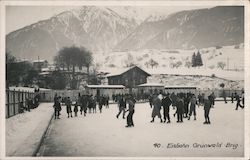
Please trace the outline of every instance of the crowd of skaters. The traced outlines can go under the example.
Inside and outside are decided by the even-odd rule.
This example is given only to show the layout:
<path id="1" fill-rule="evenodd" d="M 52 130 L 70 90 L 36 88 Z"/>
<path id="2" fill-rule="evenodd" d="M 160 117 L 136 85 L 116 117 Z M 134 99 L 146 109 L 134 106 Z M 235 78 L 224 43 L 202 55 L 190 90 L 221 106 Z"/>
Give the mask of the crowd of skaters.
<path id="1" fill-rule="evenodd" d="M 178 94 L 173 93 L 169 94 L 156 93 L 152 95 L 147 95 L 147 99 L 149 100 L 149 104 L 152 109 L 152 118 L 151 123 L 155 122 L 155 117 L 159 118 L 161 123 L 171 123 L 169 111 L 171 106 L 175 112 L 173 116 L 177 118 L 177 123 L 183 123 L 183 119 L 186 118 L 189 120 L 193 117 L 193 120 L 196 120 L 196 107 L 202 106 L 204 110 L 204 118 L 205 120 L 203 124 L 211 124 L 210 117 L 209 118 L 210 109 L 214 107 L 215 103 L 215 95 L 213 92 L 208 95 L 200 92 L 197 96 L 191 93 L 176 93 Z M 70 97 L 62 97 L 55 95 L 54 99 L 55 119 L 60 119 L 61 103 L 64 103 L 66 106 L 66 111 L 68 115 L 68 118 L 73 117 L 72 112 L 71 106 L 75 106 L 73 108 L 74 116 L 77 117 L 79 111 L 82 116 L 82 113 L 85 117 L 87 113 L 96 113 L 97 107 L 98 105 L 99 112 L 102 113 L 103 106 L 109 109 L 109 96 L 101 95 L 102 96 L 84 95 L 79 94 L 76 102 L 73 103 Z M 135 111 L 134 107 L 137 100 L 134 94 L 117 94 L 112 96 L 113 102 L 117 102 L 119 110 L 116 116 L 117 120 L 121 114 L 123 119 L 127 119 L 127 123 L 126 127 L 134 127 L 133 116 Z M 232 104 L 236 99 L 236 110 L 238 110 L 238 107 L 244 108 L 244 91 L 242 91 L 242 96 L 238 95 L 236 92 L 232 94 L 231 98 Z M 161 115 L 161 110 L 163 107 L 163 115 Z M 227 102 L 224 97 L 225 104 Z M 128 113 L 126 117 L 127 111 Z"/>
<path id="2" fill-rule="evenodd" d="M 152 118 L 151 122 L 154 122 L 156 116 L 159 118 L 161 123 L 163 122 L 170 123 L 170 116 L 169 114 L 170 106 L 172 106 L 174 110 L 176 108 L 175 112 L 173 116 L 178 118 L 177 119 L 177 123 L 181 123 L 183 122 L 183 118 L 187 118 L 189 121 L 193 115 L 193 120 L 196 120 L 196 106 L 200 107 L 201 106 L 205 107 L 204 108 L 204 117 L 205 119 L 204 124 L 211 124 L 210 117 L 209 118 L 210 108 L 214 108 L 215 102 L 215 97 L 216 99 L 214 92 L 212 92 L 212 93 L 208 95 L 199 93 L 197 97 L 196 98 L 195 94 L 189 93 L 180 93 L 176 94 L 174 93 L 168 94 L 170 93 L 164 94 L 155 94 L 149 97 L 149 103 L 151 108 L 153 108 L 152 113 Z M 236 92 L 232 94 L 231 99 L 231 100 L 233 104 L 235 99 L 236 101 L 236 106 L 235 110 L 238 110 L 238 107 L 244 108 L 244 91 L 242 91 L 242 95 L 237 94 Z M 163 108 L 163 119 L 160 111 L 162 106 Z M 224 98 L 225 103 L 227 103 L 226 98 Z"/>
<path id="3" fill-rule="evenodd" d="M 53 105 L 55 112 L 54 111 L 55 115 L 54 114 L 55 119 L 60 119 L 60 113 L 62 109 L 61 107 L 62 103 L 64 103 L 66 107 L 66 112 L 68 116 L 68 118 L 73 118 L 72 111 L 72 105 L 73 107 L 74 116 L 76 117 L 78 116 L 78 112 L 82 115 L 86 116 L 87 112 L 90 113 L 97 113 L 97 104 L 98 106 L 99 112 L 102 113 L 102 109 L 104 105 L 107 108 L 109 108 L 109 97 L 104 95 L 99 96 L 87 95 L 81 95 L 79 94 L 77 99 L 74 103 L 70 98 L 71 97 L 62 97 L 55 95 L 54 98 L 54 105 Z"/>

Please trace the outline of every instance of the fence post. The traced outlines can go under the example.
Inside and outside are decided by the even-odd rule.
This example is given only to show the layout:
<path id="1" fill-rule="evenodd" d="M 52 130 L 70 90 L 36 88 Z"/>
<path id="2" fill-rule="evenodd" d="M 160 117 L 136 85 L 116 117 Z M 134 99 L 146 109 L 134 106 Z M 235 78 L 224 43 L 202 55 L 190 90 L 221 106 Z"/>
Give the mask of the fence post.
<path id="1" fill-rule="evenodd" d="M 13 96 L 13 112 L 15 116 L 15 102 L 16 104 L 15 99 L 15 91 L 14 89 Z"/>
<path id="2" fill-rule="evenodd" d="M 10 104 L 9 95 L 9 90 L 7 90 L 7 119 L 10 115 L 9 116 L 10 112 L 10 105 L 9 102 Z"/>

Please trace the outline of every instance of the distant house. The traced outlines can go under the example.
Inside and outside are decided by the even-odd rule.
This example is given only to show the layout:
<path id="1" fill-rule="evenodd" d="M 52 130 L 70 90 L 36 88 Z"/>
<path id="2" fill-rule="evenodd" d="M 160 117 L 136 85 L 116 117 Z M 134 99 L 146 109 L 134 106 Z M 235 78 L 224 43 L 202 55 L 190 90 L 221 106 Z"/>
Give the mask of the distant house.
<path id="1" fill-rule="evenodd" d="M 127 93 L 127 89 L 125 89 L 125 86 L 121 85 L 87 85 L 86 88 L 87 93 L 90 94 L 98 96 L 102 95 L 109 96 L 110 100 L 112 97 L 112 95 L 119 94 L 123 94 Z"/>
<path id="2" fill-rule="evenodd" d="M 128 68 L 118 72 L 107 75 L 108 80 L 108 84 L 111 85 L 124 85 L 126 87 L 131 89 L 136 87 L 141 84 L 143 84 L 147 82 L 147 77 L 151 75 L 140 68 L 136 66 L 135 66 Z"/>
<path id="3" fill-rule="evenodd" d="M 164 86 L 163 84 L 155 83 L 146 83 L 144 84 L 138 85 L 138 89 L 140 90 L 138 90 L 140 94 L 150 94 L 159 93 L 163 93 L 164 91 Z"/>
<path id="4" fill-rule="evenodd" d="M 168 93 L 173 93 L 174 91 L 175 95 L 177 93 L 182 93 L 180 92 L 185 93 L 189 93 L 187 92 L 194 93 L 195 95 L 197 88 L 198 87 L 192 86 L 165 86 L 164 89 L 165 87 L 165 92 Z"/>
<path id="5" fill-rule="evenodd" d="M 48 61 L 46 60 L 35 60 L 31 63 L 33 63 L 33 67 L 37 70 L 41 71 L 42 68 L 47 68 L 48 66 Z"/>

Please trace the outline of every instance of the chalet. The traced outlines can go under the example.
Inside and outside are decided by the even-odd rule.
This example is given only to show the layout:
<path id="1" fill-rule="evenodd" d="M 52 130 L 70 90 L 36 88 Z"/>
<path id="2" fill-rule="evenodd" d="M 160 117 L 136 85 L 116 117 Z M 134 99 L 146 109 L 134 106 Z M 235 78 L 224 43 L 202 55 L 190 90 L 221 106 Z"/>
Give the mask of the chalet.
<path id="1" fill-rule="evenodd" d="M 131 67 L 121 71 L 119 71 L 115 73 L 107 75 L 108 80 L 108 84 L 111 85 L 123 85 L 131 90 L 141 84 L 143 84 L 147 82 L 147 77 L 151 75 L 140 68 L 136 66 L 132 66 L 134 67 Z"/>

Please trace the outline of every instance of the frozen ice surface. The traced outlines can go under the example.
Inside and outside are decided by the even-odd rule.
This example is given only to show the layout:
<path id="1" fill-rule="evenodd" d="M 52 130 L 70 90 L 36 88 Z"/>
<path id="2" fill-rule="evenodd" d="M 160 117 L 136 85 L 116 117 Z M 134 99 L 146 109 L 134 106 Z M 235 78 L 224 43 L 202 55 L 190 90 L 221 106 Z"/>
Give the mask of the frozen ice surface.
<path id="1" fill-rule="evenodd" d="M 39 156 L 75 156 L 94 157 L 106 156 L 117 157 L 170 157 L 197 156 L 201 157 L 205 156 L 218 157 L 237 157 L 244 156 L 244 109 L 235 110 L 235 103 L 216 102 L 215 108 L 212 108 L 210 113 L 211 125 L 204 125 L 204 111 L 202 107 L 197 108 L 197 120 L 193 121 L 193 116 L 189 122 L 185 117 L 184 123 L 176 123 L 176 117 L 172 117 L 175 110 L 171 109 L 170 113 L 171 119 L 171 124 L 161 123 L 157 116 L 154 123 L 150 123 L 152 110 L 148 103 L 137 103 L 135 107 L 134 122 L 136 127 L 128 128 L 125 127 L 127 121 L 121 118 L 123 117 L 115 118 L 118 111 L 117 104 L 112 104 L 109 109 L 103 108 L 103 113 L 89 114 L 85 117 L 82 114 L 77 117 L 67 118 L 66 109 L 63 107 L 61 120 L 53 120 L 43 144 L 40 149 Z M 221 147 L 209 148 L 193 148 L 193 143 L 204 144 L 213 144 L 222 143 Z M 173 143 L 188 144 L 190 148 L 167 148 L 168 143 Z M 238 144 L 236 149 L 225 147 L 228 142 L 232 144 Z M 153 144 L 160 143 L 162 147 L 156 148 Z"/>

